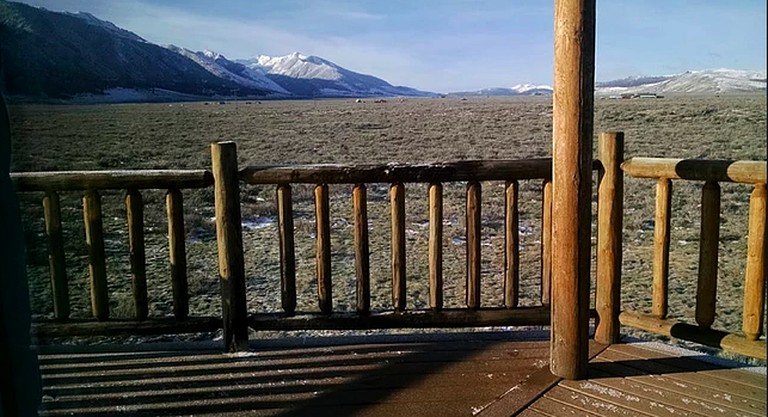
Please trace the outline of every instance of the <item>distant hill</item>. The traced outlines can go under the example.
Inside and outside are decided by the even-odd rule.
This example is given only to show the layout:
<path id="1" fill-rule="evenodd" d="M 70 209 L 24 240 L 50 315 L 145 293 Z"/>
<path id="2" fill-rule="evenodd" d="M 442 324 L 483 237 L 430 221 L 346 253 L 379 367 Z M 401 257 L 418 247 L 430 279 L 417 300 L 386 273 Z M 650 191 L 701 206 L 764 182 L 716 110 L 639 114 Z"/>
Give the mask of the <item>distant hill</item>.
<path id="1" fill-rule="evenodd" d="M 519 84 L 509 88 L 488 88 L 475 91 L 453 92 L 448 94 L 448 96 L 457 97 L 488 97 L 513 96 L 552 95 L 552 86 L 543 85 L 523 84 Z"/>
<path id="2" fill-rule="evenodd" d="M 632 77 L 613 81 L 596 83 L 596 93 L 601 94 L 637 94 L 644 93 L 667 94 L 719 94 L 761 92 L 766 92 L 766 74 L 761 72 L 728 69 L 716 69 L 712 70 L 690 71 L 674 75 L 650 77 Z"/>

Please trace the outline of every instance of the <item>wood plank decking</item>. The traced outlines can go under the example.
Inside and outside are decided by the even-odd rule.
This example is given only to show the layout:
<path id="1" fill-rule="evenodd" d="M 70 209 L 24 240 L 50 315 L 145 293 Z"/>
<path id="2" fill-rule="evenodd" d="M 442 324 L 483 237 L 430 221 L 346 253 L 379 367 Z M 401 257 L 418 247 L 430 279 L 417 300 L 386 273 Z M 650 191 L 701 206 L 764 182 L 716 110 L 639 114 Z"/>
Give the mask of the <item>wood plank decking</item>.
<path id="1" fill-rule="evenodd" d="M 253 343 L 253 352 L 223 356 L 217 346 L 197 344 L 77 347 L 73 346 L 44 346 L 39 350 L 44 386 L 44 400 L 40 415 L 117 416 L 193 415 L 222 416 L 485 416 L 520 414 L 525 416 L 596 415 L 692 415 L 763 416 L 766 412 L 766 375 L 744 371 L 674 353 L 655 351 L 644 345 L 631 344 L 610 346 L 593 359 L 588 381 L 560 381 L 548 372 L 549 344 L 544 333 L 469 333 L 436 335 L 290 339 Z"/>

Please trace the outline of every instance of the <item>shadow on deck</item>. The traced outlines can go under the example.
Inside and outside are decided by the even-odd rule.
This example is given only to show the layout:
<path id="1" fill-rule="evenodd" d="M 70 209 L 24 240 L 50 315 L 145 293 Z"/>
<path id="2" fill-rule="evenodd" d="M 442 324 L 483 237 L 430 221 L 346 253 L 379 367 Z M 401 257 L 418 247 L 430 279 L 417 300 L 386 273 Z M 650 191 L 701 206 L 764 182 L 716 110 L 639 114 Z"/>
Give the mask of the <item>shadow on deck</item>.
<path id="1" fill-rule="evenodd" d="M 766 375 L 737 369 L 743 365 L 706 358 L 686 351 L 665 352 L 643 343 L 593 347 L 589 381 L 561 381 L 548 372 L 549 345 L 547 332 L 502 332 L 282 339 L 252 342 L 252 352 L 228 355 L 220 353 L 220 346 L 208 344 L 69 346 L 42 346 L 39 351 L 44 384 L 43 416 L 69 415 L 90 416 L 124 415 L 141 416 L 172 415 L 263 416 L 415 416 L 588 415 L 765 415 Z"/>

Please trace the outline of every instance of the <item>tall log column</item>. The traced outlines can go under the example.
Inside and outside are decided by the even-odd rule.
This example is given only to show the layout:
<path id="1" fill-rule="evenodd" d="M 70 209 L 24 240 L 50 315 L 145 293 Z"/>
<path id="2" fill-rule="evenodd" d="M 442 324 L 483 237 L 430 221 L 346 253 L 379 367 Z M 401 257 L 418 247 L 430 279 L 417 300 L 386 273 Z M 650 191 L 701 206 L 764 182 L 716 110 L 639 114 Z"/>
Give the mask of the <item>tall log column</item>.
<path id="1" fill-rule="evenodd" d="M 553 164 L 552 301 L 551 373 L 567 379 L 579 379 L 587 376 L 590 266 L 591 198 L 595 28 L 595 0 L 555 0 L 555 31 L 553 133 Z"/>

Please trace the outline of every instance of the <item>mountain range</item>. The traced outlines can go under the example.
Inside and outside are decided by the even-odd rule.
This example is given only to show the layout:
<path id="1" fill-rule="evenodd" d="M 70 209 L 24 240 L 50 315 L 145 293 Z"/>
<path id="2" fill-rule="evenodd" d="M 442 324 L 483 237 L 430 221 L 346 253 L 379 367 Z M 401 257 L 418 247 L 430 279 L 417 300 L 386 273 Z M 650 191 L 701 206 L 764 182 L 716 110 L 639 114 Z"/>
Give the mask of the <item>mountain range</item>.
<path id="1" fill-rule="evenodd" d="M 138 35 L 87 13 L 59 13 L 28 5 L 0 0 L 0 54 L 5 92 L 11 97 L 27 100 L 56 100 L 97 102 L 197 100 L 202 99 L 265 98 L 385 97 L 389 96 L 434 97 L 438 94 L 401 86 L 395 86 L 379 78 L 346 69 L 320 57 L 303 55 L 297 52 L 281 57 L 260 56 L 246 59 L 231 59 L 212 51 L 192 51 L 175 45 L 161 46 L 149 42 Z M 717 93 L 766 91 L 765 73 L 721 69 L 706 71 L 690 71 L 682 74 L 654 77 L 634 77 L 596 84 L 597 94 L 652 93 Z M 552 94 L 552 88 L 544 85 L 520 84 L 510 88 L 492 88 L 447 94 L 462 97 L 483 96 L 544 95 Z"/>

